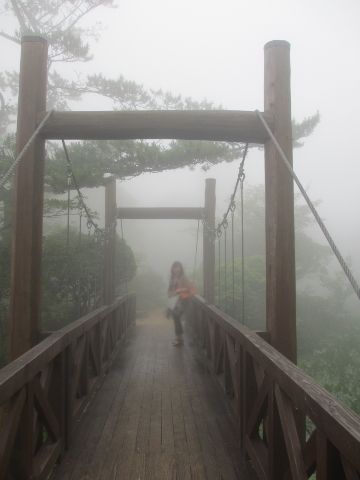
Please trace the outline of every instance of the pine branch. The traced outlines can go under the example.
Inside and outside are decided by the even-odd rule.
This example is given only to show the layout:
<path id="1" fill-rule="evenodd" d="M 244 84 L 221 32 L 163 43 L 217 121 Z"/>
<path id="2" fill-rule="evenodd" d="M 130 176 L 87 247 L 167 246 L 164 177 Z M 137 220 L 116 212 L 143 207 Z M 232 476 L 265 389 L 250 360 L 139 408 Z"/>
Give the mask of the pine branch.
<path id="1" fill-rule="evenodd" d="M 0 37 L 1 36 L 6 39 L 11 41 L 20 45 L 21 43 L 21 41 L 17 38 L 10 35 L 6 33 L 1 31 L 0 33 Z"/>

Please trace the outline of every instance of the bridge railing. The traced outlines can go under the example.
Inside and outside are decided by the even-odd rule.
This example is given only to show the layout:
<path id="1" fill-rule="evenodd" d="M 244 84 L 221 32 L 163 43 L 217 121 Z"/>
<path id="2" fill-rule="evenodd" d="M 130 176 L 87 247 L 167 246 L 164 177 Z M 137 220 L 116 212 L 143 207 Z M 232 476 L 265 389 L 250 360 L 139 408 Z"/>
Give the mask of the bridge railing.
<path id="1" fill-rule="evenodd" d="M 46 478 L 54 465 L 68 446 L 75 422 L 94 389 L 109 368 L 113 359 L 135 318 L 135 296 L 127 295 L 117 299 L 112 305 L 101 307 L 60 330 L 53 333 L 40 343 L 17 359 L 0 370 L 0 480 L 7 480 L 11 478 L 26 478 L 39 479 Z"/>
<path id="2" fill-rule="evenodd" d="M 340 403 L 330 394 L 318 385 L 307 375 L 277 351 L 262 338 L 214 306 L 206 304 L 202 297 L 196 296 L 192 303 L 192 312 L 193 334 L 209 368 L 220 384 L 228 400 L 237 425 L 238 434 L 244 456 L 249 460 L 260 479 L 266 480 L 309 479 L 314 473 L 317 480 L 360 480 L 360 417 Z"/>

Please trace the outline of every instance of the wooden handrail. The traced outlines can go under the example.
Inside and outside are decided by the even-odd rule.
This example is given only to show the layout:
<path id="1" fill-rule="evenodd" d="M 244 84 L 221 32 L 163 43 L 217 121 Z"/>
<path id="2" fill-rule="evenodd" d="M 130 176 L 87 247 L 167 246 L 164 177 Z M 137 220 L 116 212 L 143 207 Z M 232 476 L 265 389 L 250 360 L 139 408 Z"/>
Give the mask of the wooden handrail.
<path id="1" fill-rule="evenodd" d="M 284 478 L 303 478 L 299 472 L 319 472 L 323 467 L 322 462 L 336 462 L 339 476 L 321 476 L 322 479 L 333 478 L 340 479 L 359 478 L 354 476 L 346 476 L 345 471 L 360 473 L 360 417 L 341 403 L 306 374 L 254 332 L 214 306 L 207 304 L 202 297 L 196 296 L 193 300 L 194 311 L 192 316 L 195 334 L 200 344 L 204 349 L 208 363 L 214 375 L 220 382 L 240 422 L 240 433 L 242 444 L 260 478 L 274 478 L 271 465 L 276 463 L 272 456 L 280 453 L 271 450 L 271 441 L 275 436 L 280 446 L 282 440 L 288 459 L 289 476 Z M 283 424 L 282 432 L 271 432 L 271 419 L 278 414 Z M 309 418 L 315 428 L 309 440 L 305 441 L 305 418 Z M 297 445 L 300 449 L 291 450 L 289 444 Z M 259 431 L 262 424 L 263 434 Z M 323 457 L 319 457 L 321 450 Z"/>
<path id="2" fill-rule="evenodd" d="M 14 469 L 21 474 L 21 478 L 45 478 L 59 458 L 69 442 L 75 420 L 80 413 L 91 392 L 109 369 L 113 359 L 135 318 L 135 295 L 126 295 L 115 300 L 113 304 L 99 308 L 49 336 L 30 350 L 0 370 L 0 480 L 5 480 L 11 476 Z M 12 451 L 24 450 L 24 455 L 16 455 L 13 459 Z"/>

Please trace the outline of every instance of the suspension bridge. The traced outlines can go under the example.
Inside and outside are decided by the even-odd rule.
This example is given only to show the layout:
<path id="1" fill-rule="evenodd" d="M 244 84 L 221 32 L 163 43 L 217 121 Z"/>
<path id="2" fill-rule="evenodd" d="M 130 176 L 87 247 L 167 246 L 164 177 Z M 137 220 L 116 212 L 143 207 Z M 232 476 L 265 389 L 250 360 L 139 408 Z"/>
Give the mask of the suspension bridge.
<path id="1" fill-rule="evenodd" d="M 171 479 L 354 480 L 360 480 L 360 419 L 297 367 L 295 297 L 294 199 L 293 182 L 302 187 L 292 168 L 292 150 L 289 43 L 282 41 L 269 42 L 264 48 L 264 112 L 212 111 L 46 112 L 47 42 L 39 37 L 24 37 L 22 41 L 17 134 L 17 159 L 0 181 L 0 189 L 16 169 L 12 256 L 10 318 L 10 346 L 11 362 L 0 371 L 0 480 L 27 479 Z M 98 307 L 62 329 L 44 334 L 40 326 L 43 192 L 45 141 L 51 139 L 62 140 L 67 161 L 69 178 L 76 185 L 65 141 L 69 139 L 139 139 L 207 140 L 264 144 L 266 201 L 266 332 L 252 331 L 215 305 L 215 288 L 231 288 L 215 278 L 217 241 L 220 254 L 230 225 L 230 258 L 234 249 L 232 230 L 236 191 L 243 188 L 246 146 L 229 207 L 217 226 L 215 220 L 215 180 L 206 180 L 204 205 L 195 207 L 131 208 L 116 205 L 115 179 L 109 178 L 105 191 L 105 228 L 101 229 L 94 223 L 79 190 L 78 198 L 88 222 L 100 239 L 104 250 L 103 290 Z M 192 219 L 203 223 L 203 295 L 191 299 L 185 347 L 177 349 L 170 346 L 171 328 L 160 313 L 136 320 L 135 295 L 127 293 L 117 298 L 114 272 L 116 219 L 160 219 Z M 358 285 L 322 222 L 322 229 L 354 289 L 358 293 Z M 303 191 L 316 219 L 316 209 Z"/>

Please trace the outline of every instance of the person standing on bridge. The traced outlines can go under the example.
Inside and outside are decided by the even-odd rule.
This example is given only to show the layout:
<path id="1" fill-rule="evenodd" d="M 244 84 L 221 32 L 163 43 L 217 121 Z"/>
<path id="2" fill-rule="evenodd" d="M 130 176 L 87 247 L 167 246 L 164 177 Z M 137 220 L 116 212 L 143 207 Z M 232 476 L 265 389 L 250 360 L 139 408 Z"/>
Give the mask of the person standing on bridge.
<path id="1" fill-rule="evenodd" d="M 189 299 L 195 292 L 195 288 L 186 276 L 181 262 L 176 261 L 171 265 L 169 286 L 168 288 L 169 306 L 168 310 L 174 321 L 175 333 L 175 339 L 172 344 L 175 346 L 183 346 L 183 329 L 181 321 L 182 315 L 186 312 Z"/>

